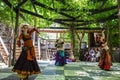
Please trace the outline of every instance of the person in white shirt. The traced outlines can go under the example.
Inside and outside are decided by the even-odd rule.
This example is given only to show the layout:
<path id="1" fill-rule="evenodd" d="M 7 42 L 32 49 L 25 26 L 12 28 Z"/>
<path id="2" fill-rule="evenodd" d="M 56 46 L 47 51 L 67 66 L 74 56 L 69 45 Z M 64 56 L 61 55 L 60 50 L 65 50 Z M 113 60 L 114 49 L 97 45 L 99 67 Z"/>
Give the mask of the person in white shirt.
<path id="1" fill-rule="evenodd" d="M 90 61 L 93 62 L 95 61 L 95 52 L 93 48 L 91 48 L 89 52 L 90 57 Z"/>
<path id="2" fill-rule="evenodd" d="M 100 58 L 100 56 L 101 54 L 99 49 L 97 47 L 96 58 L 97 63 L 98 62 Z"/>

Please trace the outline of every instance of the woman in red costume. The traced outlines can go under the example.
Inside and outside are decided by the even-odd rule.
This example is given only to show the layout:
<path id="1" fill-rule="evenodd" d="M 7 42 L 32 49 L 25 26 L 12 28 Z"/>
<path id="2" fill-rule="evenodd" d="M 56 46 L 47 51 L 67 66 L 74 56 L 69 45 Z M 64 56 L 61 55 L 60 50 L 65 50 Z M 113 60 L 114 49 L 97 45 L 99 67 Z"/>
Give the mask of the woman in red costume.
<path id="1" fill-rule="evenodd" d="M 109 48 L 108 47 L 107 42 L 104 41 L 104 32 L 103 30 L 102 35 L 103 35 L 101 39 L 101 45 L 102 51 L 99 62 L 99 67 L 104 70 L 110 70 L 111 64 L 112 66 L 111 56 L 109 52 Z"/>
<path id="2" fill-rule="evenodd" d="M 41 72 L 37 63 L 35 56 L 35 52 L 32 39 L 31 40 L 31 35 L 35 30 L 38 34 L 39 33 L 36 28 L 31 29 L 28 33 L 28 29 L 29 25 L 23 25 L 22 28 L 22 32 L 19 37 L 17 44 L 20 48 L 21 46 L 21 40 L 25 41 L 24 42 L 23 46 L 22 47 L 22 51 L 19 58 L 18 59 L 14 66 L 12 70 L 13 72 L 17 72 L 17 73 L 20 78 L 20 80 L 28 80 L 28 76 L 29 76 L 33 74 L 37 74 L 41 73 Z"/>

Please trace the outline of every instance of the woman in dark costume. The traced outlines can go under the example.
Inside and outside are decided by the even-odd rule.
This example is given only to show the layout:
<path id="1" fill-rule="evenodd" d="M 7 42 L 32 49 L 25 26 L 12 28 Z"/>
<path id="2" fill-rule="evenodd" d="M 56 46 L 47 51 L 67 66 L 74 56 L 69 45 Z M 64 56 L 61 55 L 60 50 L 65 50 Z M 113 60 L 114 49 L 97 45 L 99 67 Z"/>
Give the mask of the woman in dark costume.
<path id="1" fill-rule="evenodd" d="M 20 80 L 28 80 L 28 76 L 32 75 L 33 74 L 37 74 L 41 73 L 41 72 L 37 63 L 35 56 L 35 52 L 32 39 L 31 40 L 31 35 L 35 30 L 38 34 L 39 33 L 36 28 L 31 29 L 28 33 L 28 29 L 29 25 L 23 25 L 22 28 L 22 32 L 19 37 L 19 39 L 17 43 L 18 46 L 21 47 L 21 40 L 25 41 L 24 42 L 22 49 L 22 51 L 19 58 L 18 59 L 14 66 L 12 70 L 13 72 L 17 72 L 17 73 L 20 78 Z"/>
<path id="2" fill-rule="evenodd" d="M 62 66 L 66 64 L 66 57 L 63 49 L 63 45 L 64 43 L 59 40 L 56 40 L 56 42 L 55 46 L 57 49 L 57 51 L 55 55 L 55 61 L 56 59 L 55 64 L 57 66 Z"/>
<path id="3" fill-rule="evenodd" d="M 102 32 L 103 37 L 102 40 L 101 45 L 102 51 L 99 62 L 99 67 L 104 70 L 110 70 L 110 68 L 112 64 L 111 56 L 109 52 L 109 48 L 108 47 L 107 42 L 104 41 L 104 33 Z"/>

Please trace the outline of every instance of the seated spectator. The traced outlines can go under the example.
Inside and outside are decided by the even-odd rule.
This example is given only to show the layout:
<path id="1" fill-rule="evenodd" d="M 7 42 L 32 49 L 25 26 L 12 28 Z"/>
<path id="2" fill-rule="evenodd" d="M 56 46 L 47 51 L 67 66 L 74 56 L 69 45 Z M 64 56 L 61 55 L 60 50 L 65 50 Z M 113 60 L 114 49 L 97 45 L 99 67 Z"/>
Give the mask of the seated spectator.
<path id="1" fill-rule="evenodd" d="M 97 63 L 98 62 L 100 58 L 100 56 L 101 54 L 99 49 L 97 47 L 96 58 Z"/>
<path id="2" fill-rule="evenodd" d="M 84 56 L 85 61 L 90 61 L 90 57 L 88 51 L 87 51 Z"/>
<path id="3" fill-rule="evenodd" d="M 96 60 L 95 53 L 94 49 L 92 47 L 89 52 L 90 57 L 90 61 L 93 62 Z"/>

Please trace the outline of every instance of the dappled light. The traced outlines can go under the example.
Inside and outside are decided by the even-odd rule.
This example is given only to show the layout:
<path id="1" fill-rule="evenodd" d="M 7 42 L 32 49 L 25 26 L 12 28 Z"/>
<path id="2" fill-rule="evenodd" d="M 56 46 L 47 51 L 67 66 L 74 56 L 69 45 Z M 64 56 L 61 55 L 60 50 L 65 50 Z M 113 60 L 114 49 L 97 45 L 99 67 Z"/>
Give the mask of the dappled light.
<path id="1" fill-rule="evenodd" d="M 120 80 L 120 0 L 0 0 L 0 80 L 58 80 Z"/>
<path id="2" fill-rule="evenodd" d="M 79 62 L 69 63 L 66 65 L 62 67 L 59 67 L 55 66 L 53 61 L 49 62 L 50 61 L 46 62 L 48 61 L 38 61 L 40 67 L 42 71 L 42 74 L 38 75 L 34 75 L 29 78 L 31 80 L 52 80 L 50 79 L 55 80 L 89 80 L 87 79 L 92 80 L 108 80 L 106 79 L 113 80 L 119 80 L 120 76 L 119 77 L 120 73 L 120 63 L 114 63 L 111 69 L 109 70 L 111 71 L 106 71 L 102 70 L 98 67 L 98 63 L 86 62 Z M 12 68 L 6 68 L 8 69 L 3 69 L 1 70 L 0 68 L 0 80 L 16 80 L 18 79 L 17 75 L 12 72 L 11 69 Z"/>

